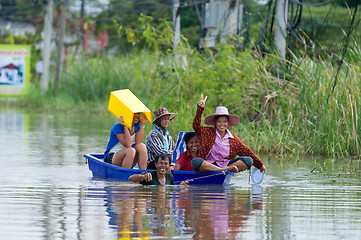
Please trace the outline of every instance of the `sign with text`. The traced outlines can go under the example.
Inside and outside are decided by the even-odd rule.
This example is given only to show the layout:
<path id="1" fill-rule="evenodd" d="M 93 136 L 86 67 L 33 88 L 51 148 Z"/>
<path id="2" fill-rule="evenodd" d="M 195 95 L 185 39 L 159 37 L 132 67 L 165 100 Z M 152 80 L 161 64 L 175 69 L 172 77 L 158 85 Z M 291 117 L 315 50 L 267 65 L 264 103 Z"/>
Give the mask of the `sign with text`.
<path id="1" fill-rule="evenodd" d="M 30 73 L 30 54 L 31 50 L 30 45 L 8 45 L 0 44 L 0 95 L 18 95 L 26 92 L 27 88 L 29 87 Z"/>

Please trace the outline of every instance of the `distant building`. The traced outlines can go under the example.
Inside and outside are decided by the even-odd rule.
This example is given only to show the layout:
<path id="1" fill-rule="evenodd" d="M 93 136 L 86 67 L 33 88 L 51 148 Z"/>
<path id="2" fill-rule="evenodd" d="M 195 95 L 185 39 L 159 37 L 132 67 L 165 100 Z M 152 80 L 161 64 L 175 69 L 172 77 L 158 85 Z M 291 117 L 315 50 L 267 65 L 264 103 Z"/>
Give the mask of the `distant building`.
<path id="1" fill-rule="evenodd" d="M 30 33 L 35 34 L 36 30 L 34 26 L 31 23 L 23 21 L 8 20 L 0 19 L 0 32 L 2 32 L 5 30 L 9 31 L 11 34 L 21 36 L 25 36 L 26 31 L 27 32 Z"/>
<path id="2" fill-rule="evenodd" d="M 107 45 L 108 41 L 108 35 L 107 31 L 101 32 L 98 36 L 94 34 L 95 30 L 95 25 L 88 22 L 85 25 L 85 32 L 80 34 L 84 35 L 83 36 L 83 43 L 81 43 L 79 33 L 70 33 L 67 30 L 64 37 L 64 53 L 66 58 L 70 54 L 75 54 L 78 52 L 83 50 L 88 53 L 99 52 L 104 50 Z M 35 34 L 37 30 L 33 25 L 33 24 L 28 22 L 15 20 L 10 20 L 0 19 L 0 34 L 3 34 L 5 30 L 10 32 L 12 35 L 21 36 L 25 36 L 25 33 Z M 52 26 L 51 41 L 51 52 L 57 49 L 56 43 L 57 29 Z M 43 49 L 43 40 L 42 42 L 37 43 L 35 47 L 41 50 Z M 44 33 L 42 33 L 42 37 L 44 37 Z"/>

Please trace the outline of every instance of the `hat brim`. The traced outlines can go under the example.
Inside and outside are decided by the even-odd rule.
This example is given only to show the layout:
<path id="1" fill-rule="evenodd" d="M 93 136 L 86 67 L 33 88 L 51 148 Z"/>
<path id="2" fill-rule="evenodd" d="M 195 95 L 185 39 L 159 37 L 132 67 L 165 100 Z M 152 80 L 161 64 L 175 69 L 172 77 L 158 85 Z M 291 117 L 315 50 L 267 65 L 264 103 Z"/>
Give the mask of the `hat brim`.
<path id="1" fill-rule="evenodd" d="M 153 120 L 153 124 L 158 118 L 159 120 L 162 116 L 169 115 L 170 115 L 170 120 L 171 120 L 177 116 L 179 114 L 177 113 L 165 113 L 159 116 Z"/>
<path id="2" fill-rule="evenodd" d="M 216 124 L 216 120 L 215 120 L 217 116 L 228 116 L 229 118 L 228 126 L 235 126 L 240 122 L 240 118 L 236 115 L 228 114 L 230 115 L 220 114 L 214 114 L 207 116 L 204 121 L 206 123 L 204 124 L 215 126 Z"/>

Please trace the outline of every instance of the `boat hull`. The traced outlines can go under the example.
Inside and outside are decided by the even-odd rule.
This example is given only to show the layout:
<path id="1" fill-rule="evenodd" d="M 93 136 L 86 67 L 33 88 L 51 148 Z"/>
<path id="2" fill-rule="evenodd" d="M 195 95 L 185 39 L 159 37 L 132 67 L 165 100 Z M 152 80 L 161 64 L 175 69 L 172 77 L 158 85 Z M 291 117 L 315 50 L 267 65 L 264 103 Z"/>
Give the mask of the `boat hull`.
<path id="1" fill-rule="evenodd" d="M 124 168 L 120 167 L 107 163 L 103 161 L 103 154 L 85 154 L 84 156 L 87 160 L 89 169 L 92 173 L 94 178 L 99 178 L 114 179 L 124 181 L 128 181 L 129 177 L 135 174 L 139 174 L 145 171 L 149 171 L 150 170 L 132 169 Z M 221 172 L 218 171 L 214 172 L 204 172 L 202 173 L 194 171 L 172 171 L 175 183 L 178 184 L 182 181 L 188 180 L 190 184 L 230 184 L 231 178 L 233 173 L 227 171 Z"/>

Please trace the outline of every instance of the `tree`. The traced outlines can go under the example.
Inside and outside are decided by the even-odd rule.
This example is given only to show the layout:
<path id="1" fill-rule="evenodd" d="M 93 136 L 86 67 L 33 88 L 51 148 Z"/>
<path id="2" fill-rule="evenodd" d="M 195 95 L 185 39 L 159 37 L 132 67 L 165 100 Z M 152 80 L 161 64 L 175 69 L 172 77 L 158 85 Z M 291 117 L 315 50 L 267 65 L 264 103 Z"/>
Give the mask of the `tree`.
<path id="1" fill-rule="evenodd" d="M 10 20 L 23 20 L 30 21 L 34 23 L 42 13 L 44 6 L 43 0 L 35 0 L 31 1 L 27 0 L 2 0 L 0 3 L 1 9 L 0 14 L 0 18 Z"/>
<path id="2" fill-rule="evenodd" d="M 141 43 L 134 46 L 127 41 L 125 34 L 118 38 L 118 28 L 115 26 L 128 26 L 131 28 L 136 30 L 140 28 L 141 24 L 138 20 L 141 14 L 152 17 L 152 21 L 155 25 L 164 23 L 164 19 L 171 21 L 172 19 L 172 9 L 173 1 L 167 0 L 145 0 L 141 1 L 133 0 L 110 0 L 108 6 L 99 14 L 94 18 L 97 28 L 96 33 L 99 33 L 107 29 L 109 37 L 109 46 L 116 46 L 123 51 L 128 51 L 134 47 L 141 48 L 147 43 Z M 180 1 L 181 5 L 181 32 L 189 41 L 192 46 L 197 46 L 200 36 L 200 23 L 199 23 L 194 5 L 184 5 L 190 1 Z"/>

